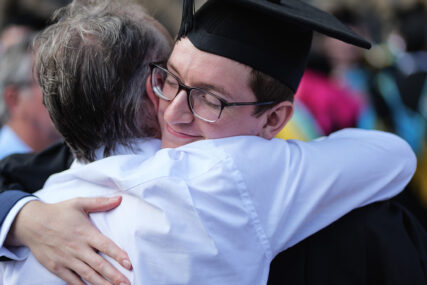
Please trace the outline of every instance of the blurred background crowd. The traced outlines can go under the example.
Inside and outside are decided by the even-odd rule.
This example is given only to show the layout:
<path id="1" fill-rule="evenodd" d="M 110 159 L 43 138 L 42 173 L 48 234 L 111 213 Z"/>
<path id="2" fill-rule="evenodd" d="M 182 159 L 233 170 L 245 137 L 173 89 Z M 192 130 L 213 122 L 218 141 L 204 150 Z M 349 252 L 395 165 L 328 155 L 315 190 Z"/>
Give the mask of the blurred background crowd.
<path id="1" fill-rule="evenodd" d="M 347 0 L 305 0 L 330 12 L 374 44 L 368 52 L 327 37 L 316 36 L 309 65 L 296 96 L 294 119 L 278 136 L 286 139 L 293 138 L 308 140 L 348 127 L 385 130 L 396 133 L 407 141 L 418 156 L 418 170 L 408 188 L 397 198 L 415 213 L 427 229 L 427 0 L 371 0 L 367 1 Z M 29 48 L 34 33 L 46 26 L 54 10 L 71 2 L 70 0 L 0 0 L 0 157 L 16 152 L 39 151 L 59 139 L 42 104 L 42 94 L 34 78 L 31 63 L 33 57 Z M 169 29 L 172 35 L 176 34 L 180 22 L 181 0 L 137 0 Z M 205 1 L 199 0 L 196 4 L 196 8 Z"/>

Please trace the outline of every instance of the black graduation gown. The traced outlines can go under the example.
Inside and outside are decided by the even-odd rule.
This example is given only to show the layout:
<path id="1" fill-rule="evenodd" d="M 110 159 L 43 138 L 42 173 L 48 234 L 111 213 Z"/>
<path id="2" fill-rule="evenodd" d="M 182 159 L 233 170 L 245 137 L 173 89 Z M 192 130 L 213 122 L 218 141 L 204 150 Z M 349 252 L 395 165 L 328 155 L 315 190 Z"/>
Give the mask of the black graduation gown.
<path id="1" fill-rule="evenodd" d="M 420 223 L 404 208 L 399 203 L 392 201 L 375 203 L 353 211 L 331 225 L 278 255 L 272 262 L 270 270 L 269 284 L 339 285 L 343 284 L 350 285 L 382 285 L 427 285 L 427 235 Z"/>

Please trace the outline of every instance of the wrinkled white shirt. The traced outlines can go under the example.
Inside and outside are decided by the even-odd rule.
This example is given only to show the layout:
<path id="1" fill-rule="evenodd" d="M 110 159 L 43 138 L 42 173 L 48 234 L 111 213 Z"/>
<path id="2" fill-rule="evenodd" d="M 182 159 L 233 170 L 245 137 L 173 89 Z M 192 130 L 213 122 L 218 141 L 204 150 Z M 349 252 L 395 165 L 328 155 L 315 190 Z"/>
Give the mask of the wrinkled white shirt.
<path id="1" fill-rule="evenodd" d="M 43 201 L 56 202 L 76 197 L 110 196 L 123 195 L 122 204 L 116 209 L 106 213 L 90 214 L 94 224 L 129 254 L 134 270 L 129 272 L 107 257 L 120 270 L 135 284 L 266 284 L 270 263 L 275 255 L 323 228 L 355 208 L 394 196 L 404 188 L 415 171 L 416 161 L 413 152 L 403 140 L 393 135 L 376 131 L 345 130 L 309 143 L 276 139 L 269 141 L 256 137 L 236 137 L 196 142 L 176 149 L 159 149 L 158 140 L 148 140 L 140 142 L 141 153 L 116 155 L 87 165 L 74 164 L 74 168 L 51 177 L 38 195 Z M 3 284 L 66 284 L 44 269 L 30 253 L 25 261 L 2 262 Z M 20 251 L 29 251 L 21 247 Z"/>

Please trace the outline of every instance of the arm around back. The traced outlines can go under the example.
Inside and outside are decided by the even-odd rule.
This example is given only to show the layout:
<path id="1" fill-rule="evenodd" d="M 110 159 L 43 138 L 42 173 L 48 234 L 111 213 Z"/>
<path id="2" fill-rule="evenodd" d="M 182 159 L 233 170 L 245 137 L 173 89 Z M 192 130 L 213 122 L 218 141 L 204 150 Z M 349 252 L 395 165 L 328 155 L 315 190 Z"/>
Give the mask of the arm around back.
<path id="1" fill-rule="evenodd" d="M 44 266 L 70 284 L 84 284 L 76 274 L 80 275 L 92 284 L 128 284 L 125 277 L 97 254 L 96 249 L 114 258 L 127 269 L 131 268 L 130 262 L 126 253 L 119 248 L 107 238 L 101 235 L 97 229 L 91 224 L 87 216 L 89 212 L 109 210 L 119 205 L 121 200 L 104 198 L 95 198 L 93 199 L 76 199 L 54 204 L 47 204 L 37 201 L 28 203 L 25 207 L 25 211 L 21 210 L 15 218 L 8 235 L 8 244 L 26 245 Z M 2 223 L 17 201 L 43 187 L 46 180 L 51 175 L 69 168 L 73 160 L 73 156 L 65 143 L 58 143 L 38 154 L 20 154 L 10 156 L 0 161 L 0 198 Z M 107 283 L 102 276 L 106 276 L 113 283 Z M 80 231 L 86 234 L 82 235 L 75 234 Z"/>
<path id="2" fill-rule="evenodd" d="M 376 131 L 370 131 L 355 129 L 346 129 L 312 142 L 288 141 L 277 139 L 270 141 L 254 138 L 254 143 L 241 144 L 236 140 L 223 145 L 225 151 L 231 154 L 234 162 L 243 174 L 243 179 L 248 188 L 261 223 L 266 236 L 269 239 L 273 255 L 295 244 L 328 225 L 352 210 L 370 203 L 390 198 L 401 192 L 410 180 L 416 168 L 416 158 L 408 144 L 400 138 L 392 134 Z M 235 151 L 241 148 L 245 151 Z"/>

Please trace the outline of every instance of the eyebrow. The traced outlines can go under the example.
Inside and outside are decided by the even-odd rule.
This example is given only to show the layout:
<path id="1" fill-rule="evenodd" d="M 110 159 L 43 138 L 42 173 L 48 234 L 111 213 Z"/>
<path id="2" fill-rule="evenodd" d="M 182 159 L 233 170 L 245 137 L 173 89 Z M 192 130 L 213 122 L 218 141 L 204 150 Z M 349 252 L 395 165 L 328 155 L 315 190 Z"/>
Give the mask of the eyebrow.
<path id="1" fill-rule="evenodd" d="M 172 70 L 177 77 L 180 77 L 177 68 L 175 68 L 173 64 L 168 61 L 166 64 L 166 68 L 170 71 Z"/>
<path id="2" fill-rule="evenodd" d="M 231 95 L 224 87 L 210 84 L 208 83 L 202 83 L 197 85 L 197 88 L 203 89 L 207 91 L 211 92 L 218 96 L 221 95 L 225 96 L 228 99 L 232 99 Z M 173 64 L 168 61 L 166 66 L 169 71 L 170 71 L 181 80 L 181 77 L 178 70 Z"/>
<path id="3" fill-rule="evenodd" d="M 230 99 L 231 101 L 232 98 L 229 92 L 228 92 L 221 86 L 217 86 L 209 84 L 203 83 L 201 84 L 199 84 L 198 87 L 205 90 L 213 93 L 216 95 L 222 95 L 228 99 Z"/>

